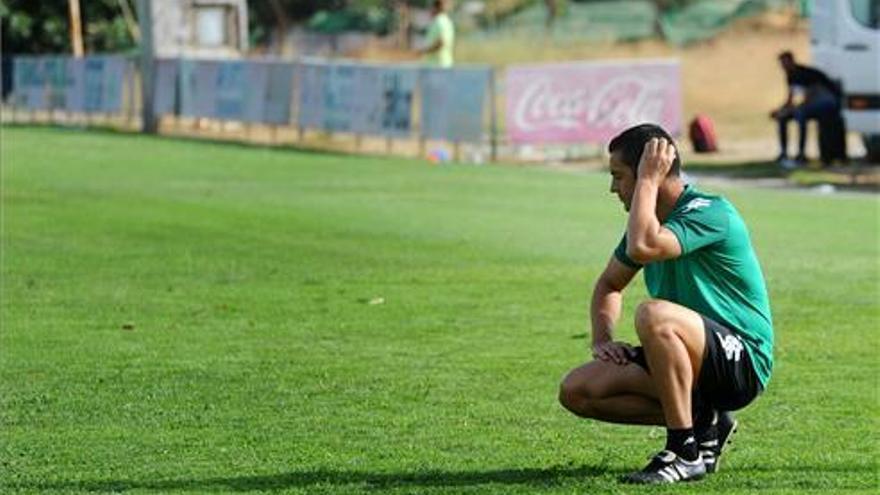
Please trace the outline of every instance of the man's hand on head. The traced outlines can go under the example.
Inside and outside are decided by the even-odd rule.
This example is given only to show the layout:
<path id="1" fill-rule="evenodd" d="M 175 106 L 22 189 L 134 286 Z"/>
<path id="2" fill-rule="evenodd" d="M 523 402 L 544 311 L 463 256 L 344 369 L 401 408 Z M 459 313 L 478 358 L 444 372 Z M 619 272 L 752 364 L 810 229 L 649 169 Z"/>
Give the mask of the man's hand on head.
<path id="1" fill-rule="evenodd" d="M 677 153 L 674 145 L 669 141 L 663 138 L 652 138 L 645 144 L 638 167 L 638 180 L 644 180 L 651 181 L 658 184 L 664 179 L 670 170 L 675 159 Z"/>
<path id="2" fill-rule="evenodd" d="M 630 361 L 630 357 L 635 353 L 633 347 L 626 343 L 622 342 L 607 341 L 600 343 L 593 344 L 592 353 L 594 358 L 605 361 L 609 361 L 619 365 L 625 365 Z"/>

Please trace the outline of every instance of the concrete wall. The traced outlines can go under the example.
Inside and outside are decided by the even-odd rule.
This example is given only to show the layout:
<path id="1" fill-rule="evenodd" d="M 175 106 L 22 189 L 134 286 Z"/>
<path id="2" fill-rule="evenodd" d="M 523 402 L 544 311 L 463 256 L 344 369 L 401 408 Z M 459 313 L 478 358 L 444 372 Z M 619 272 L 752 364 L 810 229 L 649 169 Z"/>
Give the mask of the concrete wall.
<path id="1" fill-rule="evenodd" d="M 196 58 L 236 58 L 241 56 L 248 50 L 248 35 L 247 4 L 246 0 L 152 0 L 152 9 L 154 32 L 154 53 L 161 58 L 185 57 Z M 222 44 L 210 46 L 200 43 L 199 26 L 200 17 L 208 10 L 224 9 L 224 25 L 225 39 Z"/>

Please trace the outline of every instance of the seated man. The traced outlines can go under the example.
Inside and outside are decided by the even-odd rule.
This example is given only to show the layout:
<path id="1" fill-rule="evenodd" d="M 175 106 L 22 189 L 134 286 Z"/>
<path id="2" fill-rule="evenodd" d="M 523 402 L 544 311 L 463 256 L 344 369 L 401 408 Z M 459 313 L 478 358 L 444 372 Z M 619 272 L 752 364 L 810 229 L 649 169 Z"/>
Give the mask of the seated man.
<path id="1" fill-rule="evenodd" d="M 563 406 L 578 416 L 614 423 L 666 426 L 666 447 L 643 469 L 624 478 L 633 483 L 666 483 L 695 480 L 718 470 L 721 451 L 738 425 L 729 412 L 742 408 L 754 400 L 766 387 L 772 369 L 773 330 L 766 285 L 745 224 L 734 206 L 723 197 L 705 193 L 682 181 L 677 150 L 670 136 L 658 126 L 645 124 L 624 131 L 609 143 L 611 187 L 629 213 L 626 232 L 594 286 L 591 308 L 593 361 L 572 370 L 562 381 L 559 398 Z M 623 291 L 641 268 L 652 299 L 640 303 L 635 315 L 635 327 L 641 346 L 636 347 L 614 340 L 614 328 L 621 314 Z"/>
<path id="2" fill-rule="evenodd" d="M 771 117 L 778 121 L 780 153 L 776 161 L 788 169 L 806 163 L 805 146 L 808 120 L 813 119 L 820 120 L 840 113 L 841 90 L 838 85 L 822 72 L 814 68 L 797 64 L 792 53 L 788 51 L 779 54 L 779 61 L 785 72 L 788 86 L 788 95 L 785 103 L 778 109 L 771 112 Z M 799 131 L 798 152 L 793 163 L 788 159 L 787 130 L 789 120 L 795 120 L 798 124 Z M 794 101 L 796 93 L 802 95 L 800 100 L 796 105 Z"/>

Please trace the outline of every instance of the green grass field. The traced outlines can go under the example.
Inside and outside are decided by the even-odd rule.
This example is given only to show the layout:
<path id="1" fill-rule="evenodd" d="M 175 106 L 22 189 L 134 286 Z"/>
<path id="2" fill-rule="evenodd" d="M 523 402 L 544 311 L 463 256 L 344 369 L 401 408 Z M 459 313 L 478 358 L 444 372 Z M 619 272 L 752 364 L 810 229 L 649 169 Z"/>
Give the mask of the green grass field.
<path id="1" fill-rule="evenodd" d="M 742 428 L 718 475 L 698 484 L 655 489 L 619 485 L 616 477 L 643 464 L 664 442 L 662 429 L 607 425 L 576 419 L 556 403 L 558 381 L 569 368 L 586 360 L 587 302 L 591 286 L 622 232 L 625 217 L 604 175 L 497 166 L 431 166 L 418 161 L 333 155 L 43 128 L 2 128 L 2 306 L 0 340 L 0 493 L 525 493 L 876 493 L 878 489 L 880 302 L 880 203 L 876 196 L 818 196 L 803 192 L 734 188 L 724 190 L 747 220 L 769 284 L 777 334 L 776 371 L 766 394 L 739 415 Z M 627 296 L 621 336 L 632 340 L 632 310 L 645 293 L 641 279 Z"/>

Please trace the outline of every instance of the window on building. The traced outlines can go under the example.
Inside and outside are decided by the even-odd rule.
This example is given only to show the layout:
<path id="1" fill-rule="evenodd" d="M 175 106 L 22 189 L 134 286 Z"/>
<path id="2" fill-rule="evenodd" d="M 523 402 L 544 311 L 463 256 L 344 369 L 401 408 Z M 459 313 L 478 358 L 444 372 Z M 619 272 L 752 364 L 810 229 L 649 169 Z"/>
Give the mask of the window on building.
<path id="1" fill-rule="evenodd" d="M 220 47 L 229 44 L 230 37 L 227 28 L 228 24 L 226 20 L 228 13 L 226 7 L 220 6 L 205 6 L 198 9 L 196 14 L 197 38 L 198 45 L 208 47 Z"/>
<path id="2" fill-rule="evenodd" d="M 862 25 L 874 29 L 880 29 L 880 0 L 850 0 L 850 7 L 854 19 Z"/>

